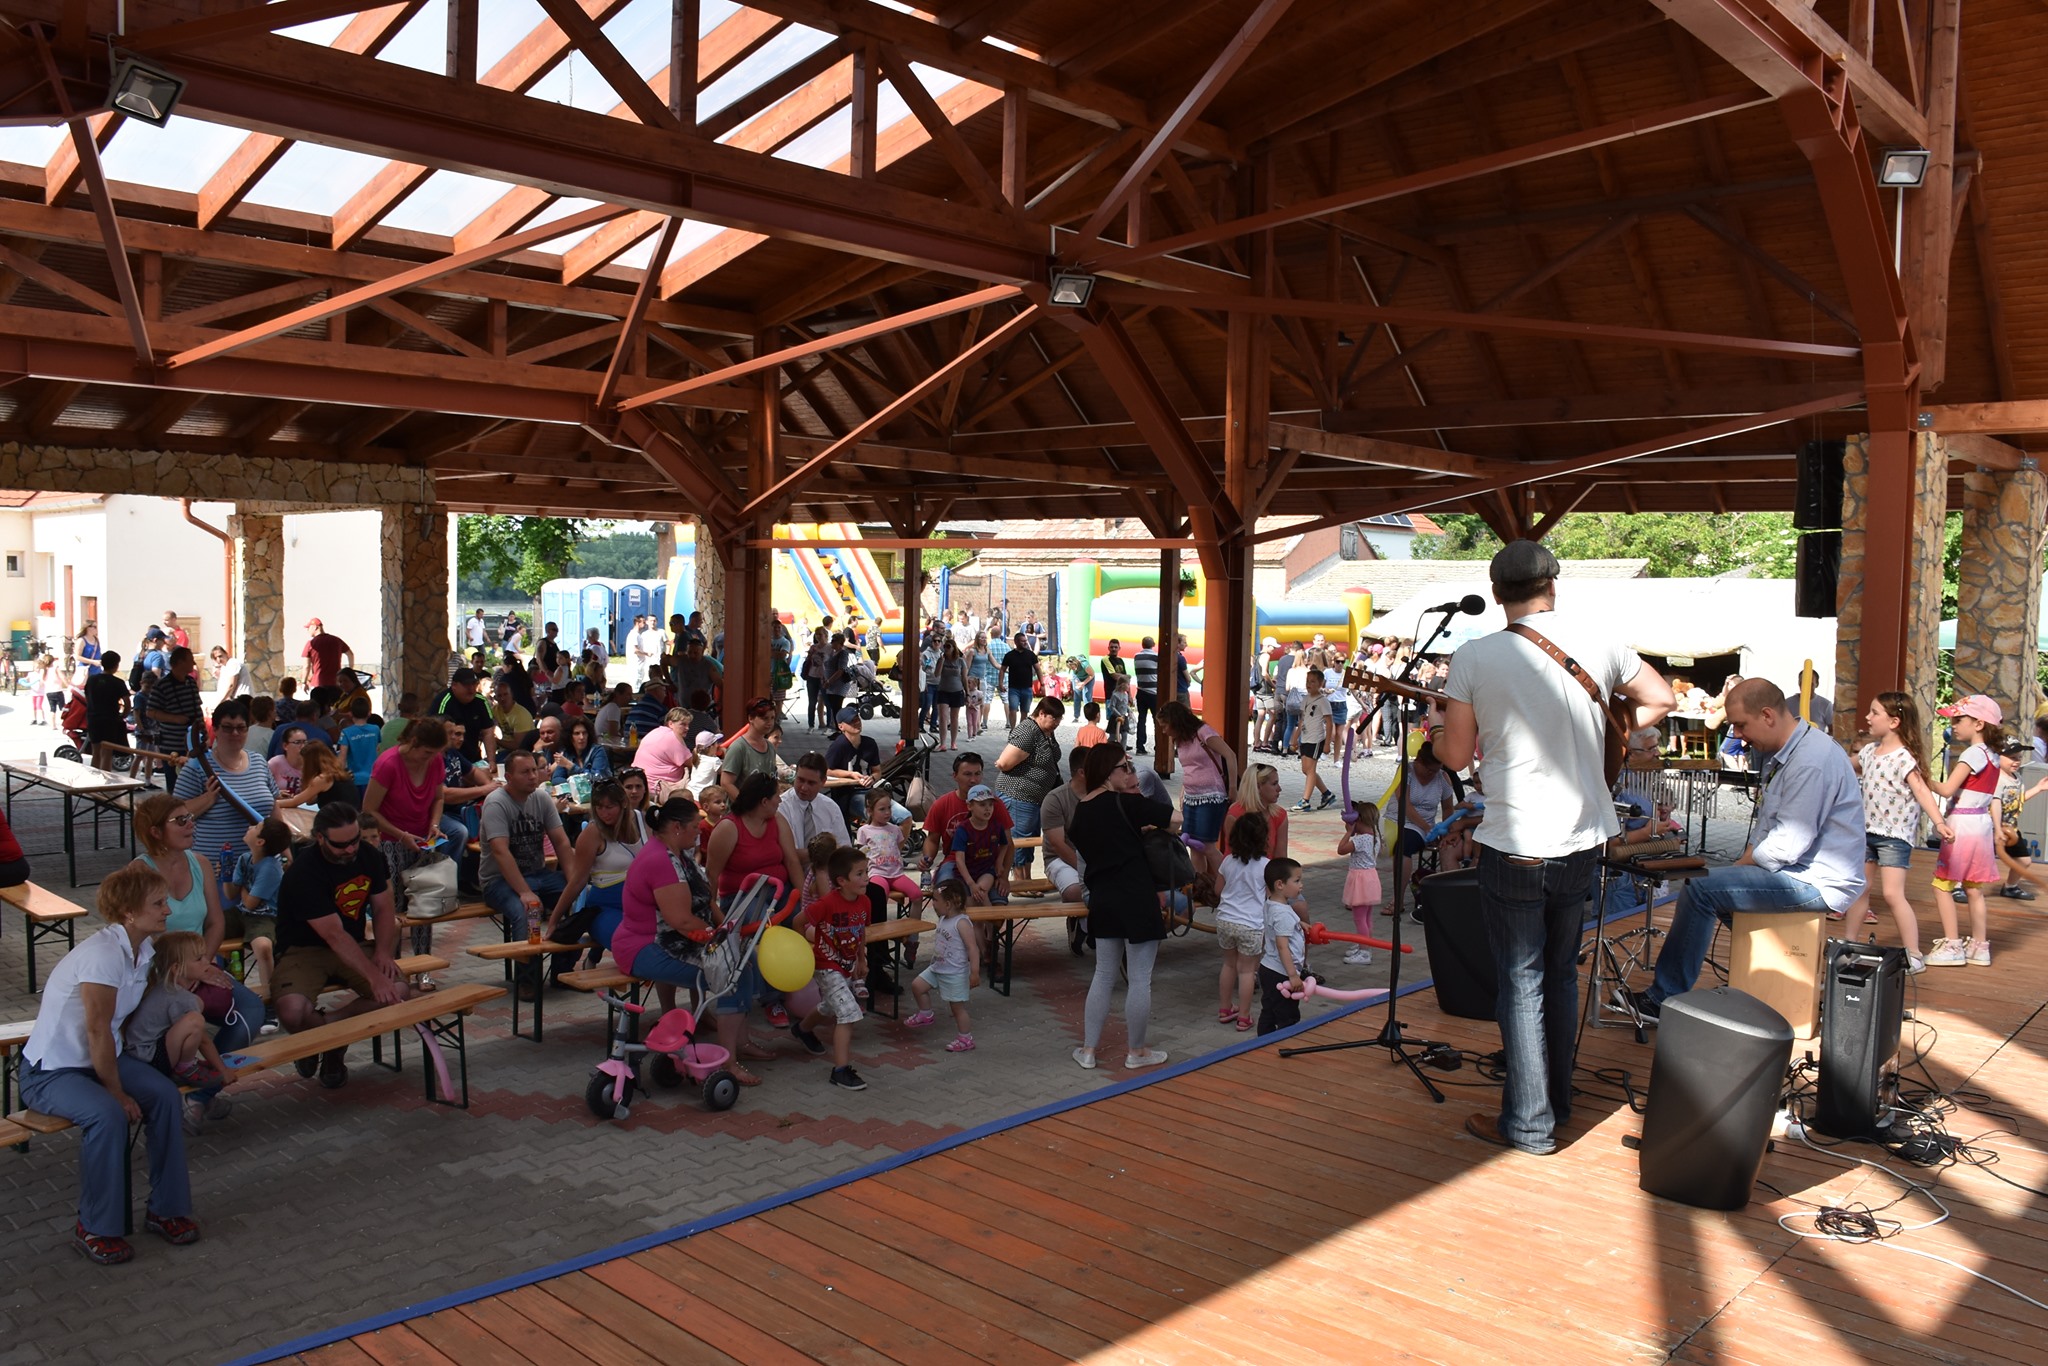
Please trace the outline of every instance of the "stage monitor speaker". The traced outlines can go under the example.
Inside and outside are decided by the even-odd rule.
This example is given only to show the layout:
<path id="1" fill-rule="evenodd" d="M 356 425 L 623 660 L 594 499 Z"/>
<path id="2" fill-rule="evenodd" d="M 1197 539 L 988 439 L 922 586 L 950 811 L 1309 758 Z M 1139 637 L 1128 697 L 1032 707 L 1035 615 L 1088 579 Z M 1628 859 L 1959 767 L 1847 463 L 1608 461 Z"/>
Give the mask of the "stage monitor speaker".
<path id="1" fill-rule="evenodd" d="M 1480 905 L 1477 868 L 1439 872 L 1420 881 L 1416 914 L 1423 925 L 1438 1005 L 1445 1013 L 1462 1018 L 1492 1021 L 1496 1019 L 1497 973 Z"/>
<path id="2" fill-rule="evenodd" d="M 1746 1206 L 1761 1166 L 1793 1045 L 1791 1026 L 1779 1013 L 1750 995 L 1725 986 L 1673 996 L 1662 1003 L 1640 1148 L 1640 1186 L 1650 1193 L 1698 1208 L 1732 1210 Z"/>
<path id="3" fill-rule="evenodd" d="M 1896 1059 L 1904 1014 L 1907 959 L 1904 948 L 1843 941 L 1828 942 L 1816 1098 L 1812 1128 L 1841 1139 L 1884 1136 L 1889 1130 L 1897 1088 Z"/>
<path id="4" fill-rule="evenodd" d="M 1836 601 L 1841 553 L 1841 512 L 1843 496 L 1845 443 L 1838 441 L 1814 441 L 1804 443 L 1797 461 L 1793 526 L 1800 532 L 1796 544 L 1795 613 L 1805 617 L 1832 617 L 1838 614 Z"/>

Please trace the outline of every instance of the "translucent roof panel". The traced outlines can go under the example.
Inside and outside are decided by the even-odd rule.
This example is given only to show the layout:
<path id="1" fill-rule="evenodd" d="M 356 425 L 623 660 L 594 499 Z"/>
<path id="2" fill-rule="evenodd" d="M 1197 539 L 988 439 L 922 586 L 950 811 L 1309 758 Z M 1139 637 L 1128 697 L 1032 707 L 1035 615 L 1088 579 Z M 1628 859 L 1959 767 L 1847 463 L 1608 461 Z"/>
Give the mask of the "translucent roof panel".
<path id="1" fill-rule="evenodd" d="M 45 164 L 68 135 L 61 126 L 27 126 L 0 126 L 0 161 L 30 165 Z"/>
<path id="2" fill-rule="evenodd" d="M 282 155 L 275 166 L 254 186 L 246 198 L 251 202 L 331 216 L 387 164 L 387 159 L 312 143 L 296 142 Z"/>
<path id="3" fill-rule="evenodd" d="M 195 191 L 232 153 L 247 135 L 243 130 L 191 118 L 175 117 L 163 127 L 126 119 L 103 151 L 102 159 L 108 178 L 174 190 Z"/>

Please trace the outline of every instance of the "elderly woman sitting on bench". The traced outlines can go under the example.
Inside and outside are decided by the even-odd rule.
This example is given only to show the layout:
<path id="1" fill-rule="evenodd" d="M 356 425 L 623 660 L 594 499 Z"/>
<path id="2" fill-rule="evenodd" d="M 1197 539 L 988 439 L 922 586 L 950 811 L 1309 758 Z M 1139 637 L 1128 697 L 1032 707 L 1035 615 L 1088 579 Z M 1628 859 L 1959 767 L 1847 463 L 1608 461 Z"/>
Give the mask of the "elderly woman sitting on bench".
<path id="1" fill-rule="evenodd" d="M 134 1251 L 123 1236 L 128 1218 L 129 1124 L 141 1121 L 146 1131 L 151 1196 L 144 1226 L 176 1246 L 196 1242 L 200 1231 L 192 1219 L 181 1095 L 176 1081 L 148 1063 L 122 1055 L 122 1028 L 144 993 L 154 952 L 152 939 L 164 930 L 169 913 L 166 882 L 155 870 L 136 862 L 111 873 L 100 885 L 96 907 L 108 924 L 63 957 L 43 990 L 38 1016 L 23 1053 L 20 1084 L 23 1101 L 31 1109 L 72 1121 L 81 1131 L 79 1208 L 72 1245 L 89 1260 L 105 1266 L 130 1261 Z"/>

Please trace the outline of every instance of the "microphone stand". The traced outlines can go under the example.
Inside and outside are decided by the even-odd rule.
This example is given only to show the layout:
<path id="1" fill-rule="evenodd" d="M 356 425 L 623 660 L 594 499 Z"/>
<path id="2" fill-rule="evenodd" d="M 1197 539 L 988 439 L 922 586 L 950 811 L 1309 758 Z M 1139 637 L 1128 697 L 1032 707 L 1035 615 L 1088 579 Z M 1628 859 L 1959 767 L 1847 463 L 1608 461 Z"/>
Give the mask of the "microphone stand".
<path id="1" fill-rule="evenodd" d="M 1425 1075 L 1413 1050 L 1428 1058 L 1449 1044 L 1408 1037 L 1396 1015 L 1403 952 L 1401 947 L 1407 885 L 1397 844 L 1392 909 L 1392 945 L 1386 1017 L 1380 1032 L 1371 1039 L 1280 1049 L 1281 1057 L 1365 1048 L 1387 1048 L 1392 1058 L 1407 1067 L 1435 1103 L 1444 1103 L 1445 1094 Z M 1396 800 L 1406 806 L 1410 771 L 1406 700 L 1397 698 L 1399 780 Z M 1459 604 L 1446 607 L 1435 630 L 1415 653 L 1395 680 L 1404 684 L 1432 645 L 1447 632 L 1450 620 L 1463 610 Z M 1369 724 L 1370 712 L 1360 722 Z"/>

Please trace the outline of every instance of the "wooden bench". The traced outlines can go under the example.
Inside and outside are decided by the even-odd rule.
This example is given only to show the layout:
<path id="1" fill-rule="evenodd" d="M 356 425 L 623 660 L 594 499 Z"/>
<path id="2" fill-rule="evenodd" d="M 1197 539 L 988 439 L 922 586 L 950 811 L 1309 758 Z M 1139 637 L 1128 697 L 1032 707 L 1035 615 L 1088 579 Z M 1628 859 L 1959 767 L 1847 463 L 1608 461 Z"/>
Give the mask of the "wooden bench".
<path id="1" fill-rule="evenodd" d="M 460 1101 L 439 1096 L 434 1066 L 425 1067 L 425 1092 L 428 1102 L 468 1109 L 464 1020 L 477 1006 L 505 995 L 503 987 L 481 984 L 462 984 L 299 1032 L 276 1034 L 224 1058 L 231 1081 L 366 1040 L 373 1042 L 373 1061 L 396 1072 L 402 1065 L 400 1042 L 406 1029 L 420 1028 L 438 1044 L 451 1048 L 456 1055 L 460 1071 Z M 383 1035 L 392 1035 L 392 1062 L 385 1064 L 382 1054 Z"/>
<path id="2" fill-rule="evenodd" d="M 974 924 L 996 924 L 998 963 L 990 965 L 989 982 L 1001 995 L 1010 996 L 1016 944 L 1024 922 L 1049 919 L 1067 920 L 1088 914 L 1083 903 L 1061 902 L 1049 905 L 1018 906 L 1013 904 L 982 907 L 969 906 L 967 917 Z"/>
<path id="3" fill-rule="evenodd" d="M 26 921 L 28 989 L 32 995 L 40 991 L 36 964 L 36 949 L 40 942 L 61 936 L 69 950 L 76 947 L 75 922 L 89 914 L 87 909 L 32 882 L 0 888 L 0 898 L 22 912 Z"/>
<path id="4" fill-rule="evenodd" d="M 533 962 L 558 953 L 582 954 L 589 946 L 582 944 L 566 944 L 549 941 L 534 943 L 522 940 L 468 947 L 466 951 L 471 956 L 489 961 L 516 962 Z M 520 993 L 514 989 L 511 1004 L 513 1037 L 527 1037 L 538 1044 L 543 1038 L 546 989 L 545 973 L 536 981 L 533 1002 L 533 1028 L 530 1034 L 523 1033 L 520 1027 Z"/>

